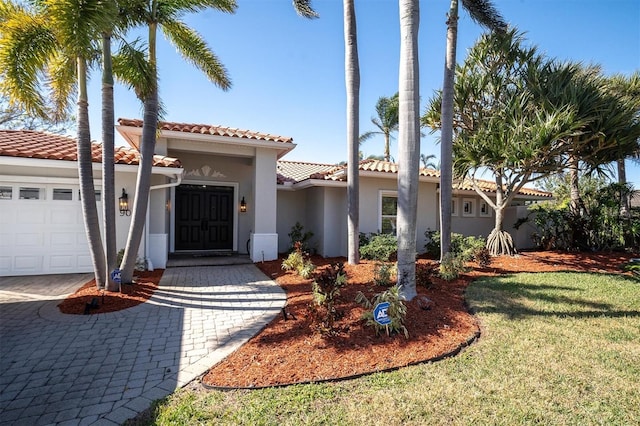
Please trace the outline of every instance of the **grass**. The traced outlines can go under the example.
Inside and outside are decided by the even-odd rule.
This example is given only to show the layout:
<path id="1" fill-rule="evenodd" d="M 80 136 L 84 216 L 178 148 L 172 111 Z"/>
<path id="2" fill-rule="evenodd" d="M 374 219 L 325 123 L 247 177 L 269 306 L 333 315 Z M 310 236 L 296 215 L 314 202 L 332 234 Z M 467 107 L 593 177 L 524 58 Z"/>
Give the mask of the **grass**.
<path id="1" fill-rule="evenodd" d="M 395 372 L 377 374 L 346 382 L 249 391 L 205 392 L 184 389 L 159 402 L 143 424 L 246 424 L 256 425 L 391 424 L 438 425 L 497 424 L 631 425 L 640 423 L 640 285 L 637 280 L 622 276 L 579 273 L 539 273 L 486 278 L 473 282 L 467 292 L 467 299 L 482 322 L 483 330 L 480 340 L 457 356 L 440 362 L 406 368 Z"/>

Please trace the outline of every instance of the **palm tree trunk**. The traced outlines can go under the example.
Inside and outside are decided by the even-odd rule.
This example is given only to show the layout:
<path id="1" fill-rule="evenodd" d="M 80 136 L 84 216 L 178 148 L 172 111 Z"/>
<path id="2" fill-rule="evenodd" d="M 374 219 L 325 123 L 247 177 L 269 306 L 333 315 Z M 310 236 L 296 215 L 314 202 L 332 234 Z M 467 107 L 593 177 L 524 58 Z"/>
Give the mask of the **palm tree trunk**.
<path id="1" fill-rule="evenodd" d="M 622 216 L 628 219 L 630 216 L 630 212 L 631 204 L 630 206 L 631 197 L 631 193 L 629 194 L 622 193 L 620 203 L 620 211 Z M 625 159 L 623 158 L 617 160 L 618 182 L 619 184 L 623 185 L 627 184 Z"/>
<path id="2" fill-rule="evenodd" d="M 82 57 L 77 57 L 78 98 L 78 114 L 77 119 L 78 131 L 77 144 L 78 170 L 82 211 L 89 249 L 92 260 L 97 289 L 104 288 L 106 271 L 105 258 L 101 239 L 93 176 L 93 169 L 88 109 L 87 84 L 87 73 L 86 60 Z"/>
<path id="3" fill-rule="evenodd" d="M 574 154 L 570 154 L 569 163 L 570 185 L 570 211 L 574 217 L 578 217 L 580 214 L 580 200 L 579 177 L 579 158 Z"/>
<path id="4" fill-rule="evenodd" d="M 419 0 L 400 0 L 400 31 L 401 39 L 399 81 L 399 110 L 398 155 L 399 168 L 398 177 L 398 208 L 397 217 L 398 251 L 397 259 L 398 277 L 397 283 L 400 295 L 405 300 L 411 300 L 417 295 L 415 277 L 416 237 L 417 207 L 419 160 L 419 141 L 420 137 L 419 116 L 419 71 L 418 50 Z"/>
<path id="5" fill-rule="evenodd" d="M 387 131 L 386 133 L 384 133 L 385 142 L 384 151 L 384 160 L 388 162 L 390 161 L 390 135 Z"/>
<path id="6" fill-rule="evenodd" d="M 458 9 L 458 0 L 451 0 L 451 4 L 447 22 L 447 41 L 442 98 L 441 115 L 441 156 L 440 179 L 440 224 L 441 250 L 440 259 L 444 258 L 445 254 L 450 251 L 451 237 L 451 209 L 453 180 L 452 161 L 453 125 L 453 107 L 455 72 L 457 43 Z"/>
<path id="7" fill-rule="evenodd" d="M 345 73 L 347 108 L 347 139 L 348 153 L 347 176 L 348 208 L 348 264 L 359 264 L 359 144 L 358 140 L 359 134 L 359 99 L 360 77 L 357 44 L 356 17 L 355 13 L 354 0 L 343 0 L 344 18 L 345 60 Z"/>
<path id="8" fill-rule="evenodd" d="M 102 167 L 103 189 L 103 220 L 105 236 L 106 256 L 106 273 L 105 279 L 107 291 L 118 291 L 120 286 L 111 279 L 110 272 L 117 267 L 117 256 L 115 214 L 115 185 L 114 162 L 114 147 L 115 143 L 114 120 L 113 76 L 111 56 L 111 34 L 105 33 L 102 40 L 103 67 L 102 84 L 102 136 L 103 144 Z"/>
<path id="9" fill-rule="evenodd" d="M 156 62 L 156 43 L 157 27 L 156 23 L 149 23 L 149 57 L 150 71 L 153 75 L 152 80 L 153 86 L 144 100 L 144 110 L 143 125 L 140 150 L 140 162 L 137 176 L 135 197 L 132 214 L 132 219 L 121 267 L 122 283 L 131 283 L 146 219 L 150 190 L 151 173 L 153 164 L 153 158 L 155 151 L 158 115 L 157 69 Z"/>

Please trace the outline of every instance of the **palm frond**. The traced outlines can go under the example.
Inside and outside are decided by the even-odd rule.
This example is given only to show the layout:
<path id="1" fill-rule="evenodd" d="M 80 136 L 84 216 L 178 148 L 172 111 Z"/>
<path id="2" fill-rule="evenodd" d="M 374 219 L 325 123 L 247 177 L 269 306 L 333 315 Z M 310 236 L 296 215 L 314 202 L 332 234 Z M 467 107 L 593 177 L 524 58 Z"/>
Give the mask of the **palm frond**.
<path id="1" fill-rule="evenodd" d="M 229 13 L 235 13 L 237 5 L 235 0 L 165 0 L 163 1 L 155 1 L 156 5 L 156 16 L 151 18 L 156 22 L 162 25 L 166 21 L 177 19 L 187 13 L 196 13 L 210 8 Z"/>
<path id="2" fill-rule="evenodd" d="M 226 70 L 222 64 L 200 35 L 194 30 L 188 27 L 183 23 L 177 20 L 167 20 L 161 24 L 162 31 L 183 57 L 206 75 L 209 80 L 223 90 L 228 90 L 231 86 L 231 82 Z"/>
<path id="3" fill-rule="evenodd" d="M 319 18 L 319 14 L 312 8 L 311 4 L 311 0 L 293 0 L 293 5 L 296 12 L 301 16 L 306 18 L 311 19 Z"/>
<path id="4" fill-rule="evenodd" d="M 117 54 L 113 55 L 113 73 L 116 79 L 135 91 L 137 97 L 142 101 L 155 88 L 155 77 L 149 64 L 146 53 L 147 47 L 138 39 L 131 42 L 123 41 L 118 50 Z"/>
<path id="5" fill-rule="evenodd" d="M 504 31 L 508 27 L 503 18 L 493 4 L 491 0 L 462 0 L 463 7 L 467 10 L 474 21 L 480 25 L 490 29 L 493 31 Z"/>

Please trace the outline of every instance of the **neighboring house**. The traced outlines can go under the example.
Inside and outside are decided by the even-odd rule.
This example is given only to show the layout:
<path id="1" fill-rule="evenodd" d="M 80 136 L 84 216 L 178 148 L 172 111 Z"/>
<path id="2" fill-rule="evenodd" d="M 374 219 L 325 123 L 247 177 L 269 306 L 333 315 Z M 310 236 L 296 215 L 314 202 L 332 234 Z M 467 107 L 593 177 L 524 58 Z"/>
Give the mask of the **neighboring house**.
<path id="1" fill-rule="evenodd" d="M 214 251 L 248 253 L 253 261 L 273 260 L 290 246 L 288 234 L 297 221 L 314 234 L 311 246 L 323 256 L 345 256 L 347 248 L 346 166 L 286 161 L 280 159 L 295 147 L 291 138 L 217 126 L 164 122 L 160 126 L 154 162 L 148 219 L 139 255 L 150 260 L 155 267 L 164 268 L 170 253 L 189 252 L 202 253 Z M 0 276 L 92 271 L 79 198 L 75 139 L 34 131 L 0 131 Z M 360 232 L 394 232 L 396 211 L 397 165 L 379 160 L 365 160 L 360 163 Z M 454 188 L 453 232 L 486 236 L 494 226 L 493 211 L 469 188 Z M 133 206 L 142 120 L 120 119 L 117 129 L 132 148 L 115 148 L 117 197 L 124 188 Z M 418 251 L 424 247 L 424 231 L 438 228 L 438 171 L 422 169 L 420 175 L 418 233 Z M 97 201 L 101 200 L 101 144 L 92 144 Z M 117 245 L 124 249 L 131 217 L 117 215 Z M 549 197 L 549 193 L 526 189 L 516 197 L 516 205 Z M 510 227 L 527 209 L 514 207 L 507 214 L 504 228 L 512 232 Z M 520 248 L 531 243 L 525 231 L 513 235 Z"/>

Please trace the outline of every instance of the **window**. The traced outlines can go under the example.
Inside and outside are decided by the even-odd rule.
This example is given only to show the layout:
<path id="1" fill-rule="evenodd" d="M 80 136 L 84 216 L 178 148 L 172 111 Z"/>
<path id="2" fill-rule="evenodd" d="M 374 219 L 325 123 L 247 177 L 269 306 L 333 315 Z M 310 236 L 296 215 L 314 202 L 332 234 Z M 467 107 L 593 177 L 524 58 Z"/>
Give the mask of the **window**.
<path id="1" fill-rule="evenodd" d="M 385 234 L 389 234 L 396 235 L 397 206 L 397 195 L 389 193 L 382 193 L 381 198 L 381 210 L 380 227 L 381 233 Z"/>
<path id="2" fill-rule="evenodd" d="M 19 190 L 19 199 L 24 200 L 36 200 L 41 199 L 41 194 L 42 190 L 41 188 L 29 187 L 20 187 Z"/>
<path id="3" fill-rule="evenodd" d="M 486 202 L 482 201 L 480 202 L 479 213 L 481 217 L 490 217 L 491 215 L 491 210 Z"/>
<path id="4" fill-rule="evenodd" d="M 54 188 L 53 190 L 53 194 L 52 199 L 55 200 L 72 200 L 73 193 L 72 189 L 62 188 Z"/>
<path id="5" fill-rule="evenodd" d="M 474 205 L 474 199 L 466 198 L 464 198 L 463 201 L 462 208 L 462 212 L 463 216 L 470 217 L 475 216 Z"/>
<path id="6" fill-rule="evenodd" d="M 12 200 L 13 188 L 9 186 L 0 186 L 0 200 Z"/>
<path id="7" fill-rule="evenodd" d="M 95 190 L 95 194 L 96 202 L 101 202 L 101 191 L 99 190 Z M 78 200 L 81 200 L 81 193 L 79 189 L 78 192 Z"/>
<path id="8" fill-rule="evenodd" d="M 453 197 L 451 201 L 451 216 L 458 216 L 458 209 L 457 207 L 458 203 L 458 199 L 455 197 Z"/>

